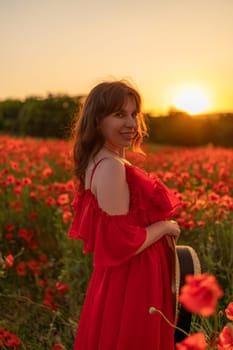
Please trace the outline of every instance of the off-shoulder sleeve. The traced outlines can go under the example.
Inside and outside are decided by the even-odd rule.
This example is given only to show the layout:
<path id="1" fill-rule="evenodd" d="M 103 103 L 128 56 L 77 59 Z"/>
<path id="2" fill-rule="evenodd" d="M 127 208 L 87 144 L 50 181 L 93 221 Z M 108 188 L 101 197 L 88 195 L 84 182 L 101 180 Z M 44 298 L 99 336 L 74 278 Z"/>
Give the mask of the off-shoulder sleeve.
<path id="1" fill-rule="evenodd" d="M 146 238 L 146 228 L 130 223 L 128 215 L 109 215 L 100 209 L 90 195 L 85 198 L 78 201 L 74 202 L 74 218 L 69 233 L 69 237 L 73 239 L 79 239 L 83 240 L 83 253 L 94 252 L 94 266 L 116 266 L 126 261 L 132 257 L 144 242 Z"/>
<path id="2" fill-rule="evenodd" d="M 124 262 L 133 256 L 140 247 L 144 242 L 146 238 L 146 229 L 142 227 L 134 225 L 129 223 L 126 218 L 122 217 L 101 215 L 99 218 L 97 227 L 96 228 L 96 235 L 94 251 L 94 265 L 107 265 L 111 266 L 118 265 Z"/>

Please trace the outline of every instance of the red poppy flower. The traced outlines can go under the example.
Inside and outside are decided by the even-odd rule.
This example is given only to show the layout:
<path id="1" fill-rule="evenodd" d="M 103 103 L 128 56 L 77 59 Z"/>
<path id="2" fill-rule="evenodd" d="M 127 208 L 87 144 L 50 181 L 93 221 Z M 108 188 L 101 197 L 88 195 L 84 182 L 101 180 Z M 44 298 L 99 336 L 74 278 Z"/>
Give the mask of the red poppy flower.
<path id="1" fill-rule="evenodd" d="M 63 205 L 69 203 L 69 198 L 68 194 L 63 194 L 59 195 L 59 196 L 57 200 L 58 205 Z"/>
<path id="2" fill-rule="evenodd" d="M 34 274 L 35 275 L 39 276 L 40 274 L 41 276 L 41 263 L 40 261 L 30 260 L 32 261 L 28 261 L 27 265 Z"/>
<path id="3" fill-rule="evenodd" d="M 5 183 L 7 186 L 11 184 L 15 184 L 16 180 L 14 176 L 15 175 L 8 175 L 6 179 L 6 182 Z"/>
<path id="4" fill-rule="evenodd" d="M 48 176 L 50 176 L 53 172 L 52 168 L 50 167 L 45 167 L 42 173 L 43 175 L 47 177 Z"/>
<path id="5" fill-rule="evenodd" d="M 204 226 L 206 223 L 205 222 L 200 220 L 200 221 L 197 222 L 197 225 L 200 227 Z"/>
<path id="6" fill-rule="evenodd" d="M 56 203 L 54 198 L 50 196 L 45 200 L 45 202 L 47 206 L 52 206 L 56 204 L 54 203 Z"/>
<path id="7" fill-rule="evenodd" d="M 23 178 L 22 180 L 22 184 L 25 185 L 30 185 L 32 182 L 30 178 Z"/>
<path id="8" fill-rule="evenodd" d="M 63 284 L 60 282 L 56 282 L 56 284 L 55 284 L 58 294 L 61 298 L 64 298 L 65 291 L 66 293 L 69 289 L 69 286 L 67 284 Z"/>
<path id="9" fill-rule="evenodd" d="M 33 191 L 31 191 L 29 195 L 30 198 L 33 199 L 37 199 L 37 194 Z"/>
<path id="10" fill-rule="evenodd" d="M 21 170 L 19 168 L 19 164 L 16 162 L 12 161 L 8 162 L 10 163 L 12 169 L 16 171 L 17 171 Z"/>
<path id="11" fill-rule="evenodd" d="M 32 239 L 33 235 L 33 231 L 31 230 L 23 229 L 19 229 L 18 233 L 19 237 L 20 237 L 26 241 L 28 242 Z"/>
<path id="12" fill-rule="evenodd" d="M 22 186 L 21 185 L 17 185 L 14 189 L 13 191 L 16 195 L 20 195 L 22 192 Z"/>
<path id="13" fill-rule="evenodd" d="M 5 236 L 7 240 L 12 240 L 13 236 L 13 234 L 11 233 L 7 233 Z"/>
<path id="14" fill-rule="evenodd" d="M 5 266 L 8 267 L 12 267 L 14 263 L 14 256 L 10 254 L 6 256 L 4 262 Z"/>
<path id="15" fill-rule="evenodd" d="M 28 242 L 28 245 L 27 245 L 30 250 L 34 250 L 38 248 L 39 244 L 37 240 L 32 239 L 32 240 Z"/>
<path id="16" fill-rule="evenodd" d="M 233 321 L 233 302 L 230 302 L 225 310 L 226 315 L 229 320 Z"/>
<path id="17" fill-rule="evenodd" d="M 69 286 L 66 284 L 62 284 L 62 283 L 58 281 L 59 282 L 55 282 L 57 283 L 55 284 L 58 291 L 63 292 L 63 293 L 69 290 Z"/>
<path id="18" fill-rule="evenodd" d="M 9 206 L 12 208 L 15 208 L 18 213 L 22 207 L 22 202 L 20 200 L 16 200 L 11 202 L 10 202 Z"/>
<path id="19" fill-rule="evenodd" d="M 39 257 L 40 261 L 44 263 L 47 263 L 48 259 L 47 261 L 47 256 L 43 253 L 41 253 Z"/>
<path id="20" fill-rule="evenodd" d="M 25 276 L 27 273 L 26 268 L 26 264 L 24 262 L 20 262 L 16 267 L 16 271 L 19 276 Z"/>
<path id="21" fill-rule="evenodd" d="M 214 276 L 206 273 L 195 275 L 186 275 L 186 283 L 181 289 L 181 293 L 179 299 L 181 303 L 188 311 L 196 313 L 203 316 L 210 316 L 215 312 L 217 301 L 223 294 L 223 292 Z"/>
<path id="22" fill-rule="evenodd" d="M 44 303 L 45 305 L 49 306 L 52 310 L 56 311 L 57 309 L 57 305 L 53 302 L 54 292 L 50 287 L 47 287 L 45 292 Z"/>
<path id="23" fill-rule="evenodd" d="M 203 333 L 199 332 L 200 333 L 196 333 L 185 338 L 182 342 L 178 343 L 176 343 L 176 349 L 179 350 L 204 350 L 206 349 L 208 344 L 207 343 L 205 337 Z"/>
<path id="24" fill-rule="evenodd" d="M 14 230 L 15 228 L 16 227 L 12 224 L 6 224 L 4 227 L 4 229 L 8 232 L 10 232 Z"/>
<path id="25" fill-rule="evenodd" d="M 70 222 L 68 221 L 70 221 L 72 217 L 72 213 L 69 211 L 65 211 L 63 214 L 63 222 L 66 224 Z"/>
<path id="26" fill-rule="evenodd" d="M 13 333 L 9 331 L 6 331 L 1 328 L 0 329 L 0 346 L 4 346 L 4 348 L 7 347 L 7 349 L 18 350 L 21 343 L 21 340 Z"/>
<path id="27" fill-rule="evenodd" d="M 46 286 L 46 281 L 41 279 L 38 281 L 38 285 L 43 288 L 44 287 Z"/>
<path id="28" fill-rule="evenodd" d="M 33 212 L 30 213 L 29 218 L 31 220 L 36 220 L 38 217 L 38 213 L 33 211 Z"/>
<path id="29" fill-rule="evenodd" d="M 221 332 L 218 339 L 218 345 L 217 343 L 218 349 L 219 350 L 232 350 L 233 348 L 233 328 L 232 324 L 228 324 L 230 325 L 225 326 Z"/>
<path id="30" fill-rule="evenodd" d="M 64 205 L 62 209 L 64 213 L 65 212 L 70 210 L 70 206 L 68 205 Z"/>

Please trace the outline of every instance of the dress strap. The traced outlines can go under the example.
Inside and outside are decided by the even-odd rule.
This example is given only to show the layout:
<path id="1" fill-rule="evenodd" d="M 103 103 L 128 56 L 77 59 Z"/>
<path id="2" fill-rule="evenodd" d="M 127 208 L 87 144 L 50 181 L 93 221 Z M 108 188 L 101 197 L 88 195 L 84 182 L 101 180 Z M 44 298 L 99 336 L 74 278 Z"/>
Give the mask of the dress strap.
<path id="1" fill-rule="evenodd" d="M 103 157 L 105 158 L 102 158 L 97 162 L 92 170 L 91 176 L 90 179 L 90 189 L 91 187 L 94 174 L 95 171 L 97 167 L 101 162 L 102 161 L 105 159 L 107 159 L 107 157 Z"/>

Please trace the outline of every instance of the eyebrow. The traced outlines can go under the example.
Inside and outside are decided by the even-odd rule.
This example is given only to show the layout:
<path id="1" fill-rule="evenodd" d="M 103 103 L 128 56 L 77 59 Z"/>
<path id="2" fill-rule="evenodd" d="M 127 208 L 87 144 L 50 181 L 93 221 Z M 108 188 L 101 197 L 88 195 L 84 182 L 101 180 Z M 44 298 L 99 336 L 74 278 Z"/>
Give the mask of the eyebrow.
<path id="1" fill-rule="evenodd" d="M 121 111 L 119 112 L 127 113 L 127 112 L 124 108 L 120 108 L 117 112 L 118 112 Z M 131 114 L 134 113 L 138 113 L 137 109 L 133 110 Z"/>

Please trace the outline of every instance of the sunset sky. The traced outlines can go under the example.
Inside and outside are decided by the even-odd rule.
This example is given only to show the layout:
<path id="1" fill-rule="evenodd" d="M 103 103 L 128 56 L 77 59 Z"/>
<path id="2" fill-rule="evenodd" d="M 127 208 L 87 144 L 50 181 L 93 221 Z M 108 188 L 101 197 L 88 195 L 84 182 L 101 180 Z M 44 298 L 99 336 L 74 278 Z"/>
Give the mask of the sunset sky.
<path id="1" fill-rule="evenodd" d="M 47 93 L 63 93 L 71 95 L 85 95 L 96 83 L 110 79 L 127 79 L 137 87 L 143 96 L 145 111 L 155 113 L 165 113 L 172 105 L 191 112 L 214 111 L 233 112 L 233 0 L 119 0 L 115 1 L 107 0 L 10 0 L 6 1 L 0 0 L 0 38 L 1 42 L 0 59 L 0 100 L 11 97 L 22 98 L 31 95 L 46 96 Z"/>

